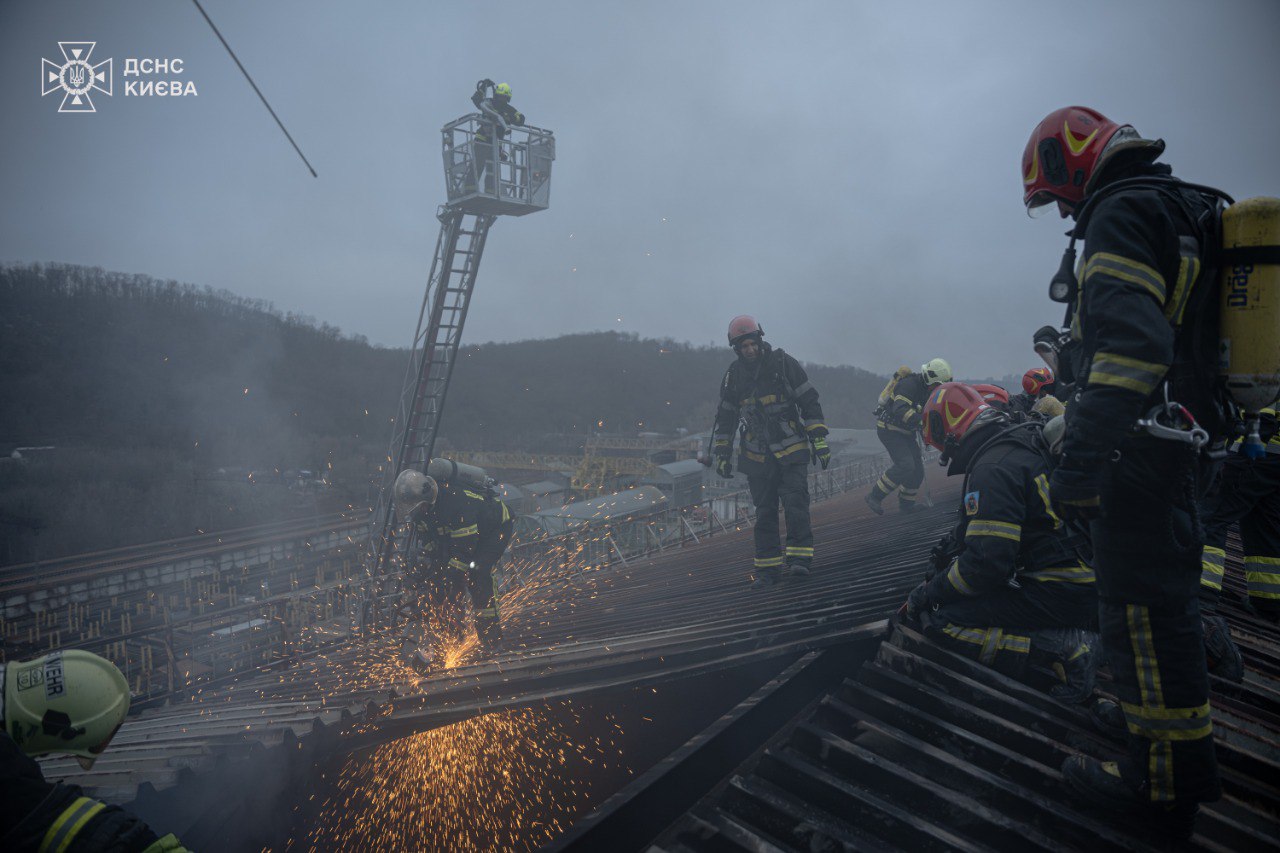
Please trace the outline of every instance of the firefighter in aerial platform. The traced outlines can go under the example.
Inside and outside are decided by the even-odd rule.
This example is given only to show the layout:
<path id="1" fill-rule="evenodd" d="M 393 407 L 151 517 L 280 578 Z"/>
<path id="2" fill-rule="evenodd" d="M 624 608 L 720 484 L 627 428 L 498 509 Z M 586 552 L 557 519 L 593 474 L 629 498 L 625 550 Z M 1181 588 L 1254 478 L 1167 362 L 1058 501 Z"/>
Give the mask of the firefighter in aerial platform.
<path id="1" fill-rule="evenodd" d="M 729 325 L 728 342 L 738 355 L 723 378 L 714 429 L 712 450 L 718 475 L 725 479 L 733 476 L 732 454 L 735 432 L 740 434 L 738 469 L 747 475 L 750 492 L 757 513 L 754 531 L 755 551 L 753 589 L 775 586 L 784 572 L 795 577 L 809 576 L 814 550 L 810 518 L 807 468 L 811 460 L 826 470 L 831 457 L 819 396 L 797 359 L 763 341 L 763 330 L 753 317 L 743 315 L 734 318 Z M 779 501 L 786 518 L 785 556 L 781 543 L 778 516 Z"/>
<path id="2" fill-rule="evenodd" d="M 501 142 L 508 134 L 510 126 L 525 126 L 525 116 L 511 105 L 512 89 L 508 83 L 495 83 L 487 78 L 478 82 L 471 98 L 472 102 L 481 113 L 483 118 L 473 140 L 473 159 L 475 174 L 464 187 L 464 193 L 474 192 L 483 179 L 484 192 L 492 194 L 496 193 L 497 165 L 495 161 L 495 150 L 502 161 L 507 161 L 507 155 L 501 151 Z M 486 169 L 489 175 L 485 180 Z M 486 95 L 489 90 L 492 94 Z"/>
<path id="3" fill-rule="evenodd" d="M 124 676 L 111 662 L 83 650 L 64 650 L 27 662 L 0 663 L 0 824 L 0 849 L 10 853 L 45 851 L 117 851 L 121 853 L 186 851 L 173 834 L 159 837 L 144 822 L 120 808 L 85 796 L 79 786 L 47 781 L 34 757 L 55 753 L 74 755 L 87 771 L 107 747 L 129 710 L 130 692 Z"/>
<path id="4" fill-rule="evenodd" d="M 509 509 L 486 484 L 471 481 L 460 475 L 439 480 L 413 469 L 407 469 L 397 476 L 394 488 L 397 514 L 414 525 L 420 550 L 418 561 L 427 593 L 426 598 L 438 615 L 442 607 L 450 603 L 453 588 L 464 579 L 472 603 L 476 633 L 485 651 L 499 651 L 502 645 L 499 600 L 492 571 L 505 552 L 513 533 L 513 519 Z M 428 666 L 435 662 L 433 643 L 428 642 L 419 663 Z M 433 471 L 436 463 L 449 460 L 432 460 Z"/>
<path id="5" fill-rule="evenodd" d="M 1092 697 L 1096 665 L 1100 652 L 1097 634 L 1098 602 L 1092 569 L 1082 559 L 1084 542 L 1055 516 L 1048 501 L 1048 480 L 1052 468 L 1051 441 L 1040 418 L 1016 422 L 1006 413 L 987 403 L 976 389 L 959 383 L 944 383 L 930 394 L 922 415 L 924 442 L 940 451 L 949 476 L 965 476 L 957 526 L 933 552 L 933 575 L 910 593 L 903 614 L 937 642 L 1012 677 L 1022 678 L 1032 663 L 1053 670 L 1062 682 L 1051 689 L 1052 695 L 1069 704 L 1084 703 Z"/>
<path id="6" fill-rule="evenodd" d="M 881 393 L 874 415 L 876 419 L 877 435 L 890 457 L 892 465 L 879 479 L 865 498 L 866 503 L 878 515 L 884 514 L 883 501 L 898 490 L 900 511 L 909 512 L 915 509 L 917 492 L 924 478 L 923 460 L 918 440 L 921 411 L 930 391 L 938 385 L 952 380 L 952 371 L 948 362 L 940 358 L 934 358 L 922 366 L 918 373 L 905 366 L 899 368 Z"/>
<path id="7" fill-rule="evenodd" d="M 1087 108 L 1069 107 L 1052 112 L 1035 128 L 1023 154 L 1024 202 L 1030 212 L 1054 209 L 1075 220 L 1070 244 L 1050 287 L 1050 298 L 1067 305 L 1072 338 L 1079 343 L 1083 368 L 1075 397 L 1068 408 L 1062 458 L 1049 481 L 1053 508 L 1061 519 L 1090 521 L 1102 637 L 1129 732 L 1127 757 L 1116 763 L 1075 755 L 1063 764 L 1062 774 L 1079 795 L 1101 806 L 1150 820 L 1160 832 L 1189 837 L 1199 803 L 1219 798 L 1221 791 L 1212 736 L 1205 657 L 1197 598 L 1202 550 L 1195 517 L 1204 460 L 1199 448 L 1222 435 L 1227 418 L 1216 378 L 1218 343 L 1216 283 L 1206 269 L 1216 250 L 1219 192 L 1173 180 L 1169 167 L 1154 163 L 1165 147 Z M 1080 282 L 1075 279 L 1075 240 L 1086 243 Z"/>

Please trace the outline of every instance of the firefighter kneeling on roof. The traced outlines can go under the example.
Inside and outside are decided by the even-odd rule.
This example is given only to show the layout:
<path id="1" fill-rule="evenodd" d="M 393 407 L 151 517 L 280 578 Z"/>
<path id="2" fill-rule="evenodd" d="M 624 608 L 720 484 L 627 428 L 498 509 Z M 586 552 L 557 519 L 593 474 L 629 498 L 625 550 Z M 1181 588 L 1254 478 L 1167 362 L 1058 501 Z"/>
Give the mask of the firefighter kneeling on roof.
<path id="1" fill-rule="evenodd" d="M 931 392 L 923 411 L 924 442 L 941 451 L 949 475 L 965 475 L 959 523 L 934 552 L 933 575 L 910 593 L 903 614 L 907 622 L 920 625 L 931 639 L 1013 677 L 1023 677 L 1032 663 L 1054 670 L 1061 682 L 1049 691 L 1065 703 L 1083 703 L 1091 698 L 1098 654 L 1097 601 L 1093 572 L 1079 556 L 1085 543 L 1067 529 L 1051 510 L 1048 487 L 1052 456 L 1045 426 L 1037 419 L 1015 424 L 1006 413 L 988 405 L 974 388 L 958 383 L 944 383 Z"/>

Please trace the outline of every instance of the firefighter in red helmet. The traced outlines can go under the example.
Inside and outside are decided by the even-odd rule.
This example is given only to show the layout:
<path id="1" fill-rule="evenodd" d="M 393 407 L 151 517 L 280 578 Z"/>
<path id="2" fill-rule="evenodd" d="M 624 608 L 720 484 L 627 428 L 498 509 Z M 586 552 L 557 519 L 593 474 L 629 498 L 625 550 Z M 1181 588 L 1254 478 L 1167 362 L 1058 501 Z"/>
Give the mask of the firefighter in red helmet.
<path id="1" fill-rule="evenodd" d="M 733 476 L 732 453 L 736 433 L 740 438 L 737 468 L 747 475 L 751 497 L 757 511 L 755 526 L 755 589 L 776 585 L 785 570 L 796 577 L 809 575 L 814 551 L 810 517 L 807 467 L 811 460 L 825 469 L 831 457 L 819 396 L 797 359 L 763 341 L 763 329 L 754 318 L 742 314 L 729 323 L 728 340 L 737 355 L 722 380 L 712 446 L 717 474 L 725 479 Z M 778 519 L 779 502 L 786 518 L 786 547 L 782 547 Z"/>
<path id="2" fill-rule="evenodd" d="M 985 399 L 978 389 L 955 382 L 942 384 L 930 393 L 922 414 L 924 441 L 941 452 L 949 476 L 964 475 L 958 525 L 934 551 L 931 577 L 911 592 L 903 614 L 937 642 L 1013 677 L 1023 677 L 1033 661 L 1055 669 L 1063 680 L 1050 691 L 1066 703 L 1082 703 L 1091 700 L 1097 656 L 1097 603 L 1093 572 L 1081 557 L 1084 543 L 1055 517 L 1046 499 L 1051 447 L 1039 418 L 1019 423 Z"/>
<path id="3" fill-rule="evenodd" d="M 1056 389 L 1055 378 L 1052 370 L 1046 366 L 1032 368 L 1027 371 L 1022 378 L 1022 393 L 1014 396 L 1010 401 L 1010 406 L 1013 411 L 1025 413 L 1030 413 L 1037 401 L 1046 396 L 1053 396 Z"/>
<path id="4" fill-rule="evenodd" d="M 1078 384 L 1069 410 L 1062 457 L 1050 481 L 1051 502 L 1059 518 L 1089 522 L 1100 601 L 1101 631 L 1129 732 L 1127 756 L 1115 763 L 1080 755 L 1068 758 L 1061 771 L 1078 796 L 1150 820 L 1159 831 L 1182 838 L 1191 834 L 1198 803 L 1217 799 L 1221 793 L 1210 719 L 1206 665 L 1197 600 L 1202 544 L 1194 511 L 1205 461 L 1191 442 L 1165 440 L 1138 424 L 1139 418 L 1185 432 L 1197 423 L 1215 443 L 1223 434 L 1225 418 L 1215 379 L 1217 354 L 1216 279 L 1211 267 L 1219 242 L 1217 220 L 1223 193 L 1174 179 L 1168 166 L 1155 162 L 1166 146 L 1089 108 L 1072 106 L 1051 112 L 1033 131 L 1022 156 L 1024 202 L 1030 213 L 1053 209 L 1074 220 L 1070 245 L 1050 286 L 1050 298 L 1067 305 L 1067 327 L 1080 348 Z M 1075 271 L 1075 241 L 1086 245 L 1078 282 Z"/>

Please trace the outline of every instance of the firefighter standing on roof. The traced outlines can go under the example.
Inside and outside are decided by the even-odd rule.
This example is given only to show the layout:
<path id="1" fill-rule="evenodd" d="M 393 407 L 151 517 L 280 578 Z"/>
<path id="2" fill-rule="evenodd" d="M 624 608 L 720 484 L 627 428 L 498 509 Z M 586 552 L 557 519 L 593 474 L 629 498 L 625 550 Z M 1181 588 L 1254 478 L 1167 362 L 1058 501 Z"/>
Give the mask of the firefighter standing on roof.
<path id="1" fill-rule="evenodd" d="M 936 358 L 923 365 L 917 374 L 904 366 L 898 370 L 882 392 L 875 413 L 878 437 L 890 455 L 892 465 L 880 478 L 864 500 L 876 514 L 883 514 L 883 501 L 899 489 L 899 510 L 909 512 L 915 509 L 917 492 L 924 478 L 923 460 L 918 440 L 921 411 L 931 389 L 952 379 L 951 367 L 944 359 Z"/>
<path id="2" fill-rule="evenodd" d="M 1191 444 L 1139 432 L 1136 423 L 1166 399 L 1178 402 L 1213 438 L 1222 434 L 1224 419 L 1215 384 L 1217 348 L 1216 287 L 1204 264 L 1216 248 L 1216 198 L 1172 179 L 1169 167 L 1153 163 L 1165 147 L 1084 107 L 1068 107 L 1049 114 L 1034 131 L 1023 154 L 1024 201 L 1029 211 L 1054 208 L 1076 220 L 1072 238 L 1085 240 L 1085 257 L 1078 286 L 1072 271 L 1075 250 L 1070 247 L 1051 288 L 1051 298 L 1068 304 L 1072 337 L 1080 343 L 1084 370 L 1068 414 L 1062 460 L 1051 478 L 1050 497 L 1059 517 L 1090 520 L 1103 640 L 1129 732 L 1127 757 L 1116 763 L 1073 755 L 1061 770 L 1075 792 L 1095 803 L 1150 820 L 1157 831 L 1188 837 L 1200 802 L 1216 800 L 1221 793 L 1212 734 L 1206 668 L 1196 596 L 1201 572 L 1201 546 L 1195 519 L 1199 457 Z M 1175 426 L 1191 426 L 1181 414 Z"/>
<path id="3" fill-rule="evenodd" d="M 724 478 L 732 477 L 732 455 L 735 432 L 740 434 L 738 469 L 745 473 L 757 513 L 755 525 L 755 588 L 765 588 L 778 583 L 784 564 L 791 575 L 808 576 L 813 558 L 813 537 L 810 523 L 807 467 L 811 459 L 827 468 L 831 455 L 818 394 L 797 359 L 763 341 L 763 330 L 753 318 L 743 315 L 731 320 L 727 337 L 738 356 L 724 376 L 714 430 L 713 451 L 717 473 Z M 781 544 L 778 515 L 780 501 L 787 520 L 785 557 Z"/>

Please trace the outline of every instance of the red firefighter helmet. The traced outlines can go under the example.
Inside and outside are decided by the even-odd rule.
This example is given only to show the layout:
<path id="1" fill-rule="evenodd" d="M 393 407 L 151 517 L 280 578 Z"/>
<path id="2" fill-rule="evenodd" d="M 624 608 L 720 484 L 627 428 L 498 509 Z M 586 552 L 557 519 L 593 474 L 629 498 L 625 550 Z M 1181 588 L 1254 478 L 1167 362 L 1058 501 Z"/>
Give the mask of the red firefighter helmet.
<path id="1" fill-rule="evenodd" d="M 1024 187 L 1024 203 L 1029 213 L 1036 215 L 1052 202 L 1062 202 L 1059 208 L 1063 215 L 1082 201 L 1101 154 L 1111 138 L 1123 127 L 1090 108 L 1072 106 L 1056 110 L 1044 118 L 1031 134 L 1022 158 L 1022 171 Z"/>
<path id="2" fill-rule="evenodd" d="M 728 329 L 728 340 L 731 347 L 735 347 L 746 337 L 754 334 L 761 338 L 763 337 L 763 330 L 759 323 L 751 315 L 739 315 L 731 320 Z"/>
<path id="3" fill-rule="evenodd" d="M 1031 396 L 1038 396 L 1044 388 L 1054 382 L 1053 372 L 1046 366 L 1029 369 L 1022 378 L 1022 386 L 1025 393 Z"/>
<path id="4" fill-rule="evenodd" d="M 991 405 L 1003 405 L 1009 403 L 1009 394 L 1007 390 L 1000 386 L 992 384 L 976 384 L 971 387 L 978 392 L 985 402 Z"/>
<path id="5" fill-rule="evenodd" d="M 984 412 L 993 411 L 991 406 L 976 388 L 957 382 L 949 382 L 939 386 L 930 393 L 923 410 L 923 438 L 926 443 L 946 454 L 957 445 L 972 425 Z"/>

